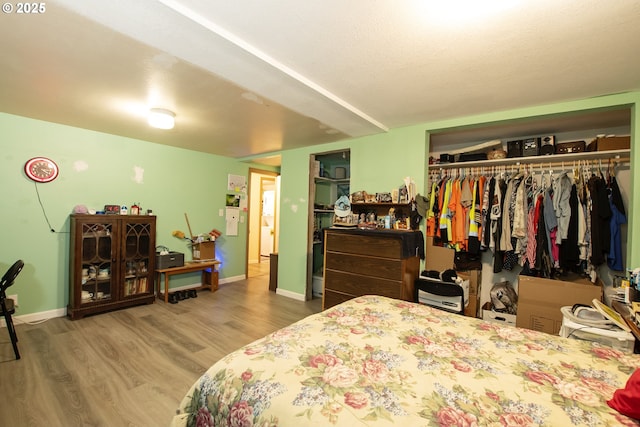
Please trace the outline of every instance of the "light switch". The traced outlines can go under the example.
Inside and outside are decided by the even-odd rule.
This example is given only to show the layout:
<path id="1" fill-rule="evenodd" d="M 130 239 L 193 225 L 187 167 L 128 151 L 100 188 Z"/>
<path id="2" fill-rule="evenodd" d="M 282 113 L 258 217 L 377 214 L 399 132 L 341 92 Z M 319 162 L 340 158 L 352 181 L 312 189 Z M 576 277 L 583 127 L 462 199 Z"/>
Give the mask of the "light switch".
<path id="1" fill-rule="evenodd" d="M 219 209 L 219 216 L 222 217 L 224 216 L 224 211 L 223 209 Z"/>
<path id="2" fill-rule="evenodd" d="M 244 216 L 241 215 L 240 218 L 240 223 L 244 223 Z"/>

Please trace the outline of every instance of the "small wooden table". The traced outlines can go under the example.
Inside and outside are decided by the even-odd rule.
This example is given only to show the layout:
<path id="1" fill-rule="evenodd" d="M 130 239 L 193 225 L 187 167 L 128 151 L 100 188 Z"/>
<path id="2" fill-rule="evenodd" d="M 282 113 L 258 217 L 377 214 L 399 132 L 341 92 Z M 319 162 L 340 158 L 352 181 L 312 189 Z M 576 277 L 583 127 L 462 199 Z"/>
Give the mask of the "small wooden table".
<path id="1" fill-rule="evenodd" d="M 178 274 L 182 274 L 200 271 L 202 272 L 201 286 L 193 288 L 198 290 L 203 289 L 208 289 L 213 292 L 218 289 L 218 272 L 216 269 L 221 262 L 216 260 L 211 261 L 195 262 L 187 262 L 184 266 L 160 269 L 155 270 L 156 274 L 156 281 L 158 284 L 157 297 L 164 300 L 165 304 L 168 302 L 169 288 L 169 280 L 171 276 Z M 161 297 L 162 292 L 161 291 L 160 281 L 162 273 L 164 276 L 164 298 Z"/>

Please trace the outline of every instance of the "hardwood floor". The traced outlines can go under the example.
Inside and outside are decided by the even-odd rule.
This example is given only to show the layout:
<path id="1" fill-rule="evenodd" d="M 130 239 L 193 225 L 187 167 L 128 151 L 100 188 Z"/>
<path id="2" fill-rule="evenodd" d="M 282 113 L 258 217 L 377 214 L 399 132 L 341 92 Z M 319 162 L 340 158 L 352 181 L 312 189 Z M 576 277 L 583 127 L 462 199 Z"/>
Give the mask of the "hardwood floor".
<path id="1" fill-rule="evenodd" d="M 248 264 L 248 269 L 247 276 L 250 278 L 258 276 L 269 275 L 270 271 L 270 261 L 269 257 L 261 256 L 260 262 Z"/>
<path id="2" fill-rule="evenodd" d="M 268 274 L 237 282 L 221 285 L 218 292 L 200 291 L 197 298 L 184 300 L 176 304 L 166 304 L 158 300 L 152 304 L 97 315 L 74 321 L 63 318 L 52 319 L 38 325 L 18 324 L 17 331 L 22 359 L 15 361 L 7 330 L 0 327 L 0 426 L 167 426 L 181 400 L 195 380 L 222 356 L 271 332 L 321 310 L 321 299 L 306 302 L 296 301 L 268 291 Z"/>

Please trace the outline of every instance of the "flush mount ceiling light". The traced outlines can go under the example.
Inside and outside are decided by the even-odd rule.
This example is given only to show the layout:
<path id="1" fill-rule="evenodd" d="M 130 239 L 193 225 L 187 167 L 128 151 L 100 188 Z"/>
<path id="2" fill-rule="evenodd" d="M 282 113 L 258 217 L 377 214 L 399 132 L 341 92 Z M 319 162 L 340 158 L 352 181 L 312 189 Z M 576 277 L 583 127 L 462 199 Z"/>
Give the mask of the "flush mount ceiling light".
<path id="1" fill-rule="evenodd" d="M 463 24 L 484 21 L 516 7 L 521 3 L 521 0 L 487 0 L 483 1 L 471 0 L 451 0 L 447 1 L 433 0 L 422 2 L 420 7 L 423 11 L 424 15 L 429 17 L 440 25 Z"/>
<path id="2" fill-rule="evenodd" d="M 161 129 L 173 129 L 175 122 L 175 113 L 169 110 L 160 108 L 152 108 L 149 112 L 148 118 L 148 122 L 150 126 Z"/>

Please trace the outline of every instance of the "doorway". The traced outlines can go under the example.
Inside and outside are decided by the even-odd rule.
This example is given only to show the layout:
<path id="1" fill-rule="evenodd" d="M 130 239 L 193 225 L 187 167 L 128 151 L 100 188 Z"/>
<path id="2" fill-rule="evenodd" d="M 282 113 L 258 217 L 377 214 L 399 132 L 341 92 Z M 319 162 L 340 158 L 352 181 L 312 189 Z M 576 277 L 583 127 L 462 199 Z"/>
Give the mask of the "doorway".
<path id="1" fill-rule="evenodd" d="M 323 239 L 324 229 L 333 225 L 334 206 L 337 200 L 343 196 L 349 198 L 350 194 L 350 150 L 340 150 L 310 155 L 309 194 L 309 200 L 314 202 L 309 204 L 308 246 L 306 299 L 321 298 L 324 291 L 324 248 Z"/>
<path id="2" fill-rule="evenodd" d="M 254 277 L 269 276 L 271 255 L 277 253 L 278 241 L 278 232 L 277 228 L 278 220 L 279 190 L 280 177 L 278 173 L 254 169 L 250 169 L 249 198 L 249 209 L 248 214 L 249 228 L 248 232 L 246 277 Z"/>

